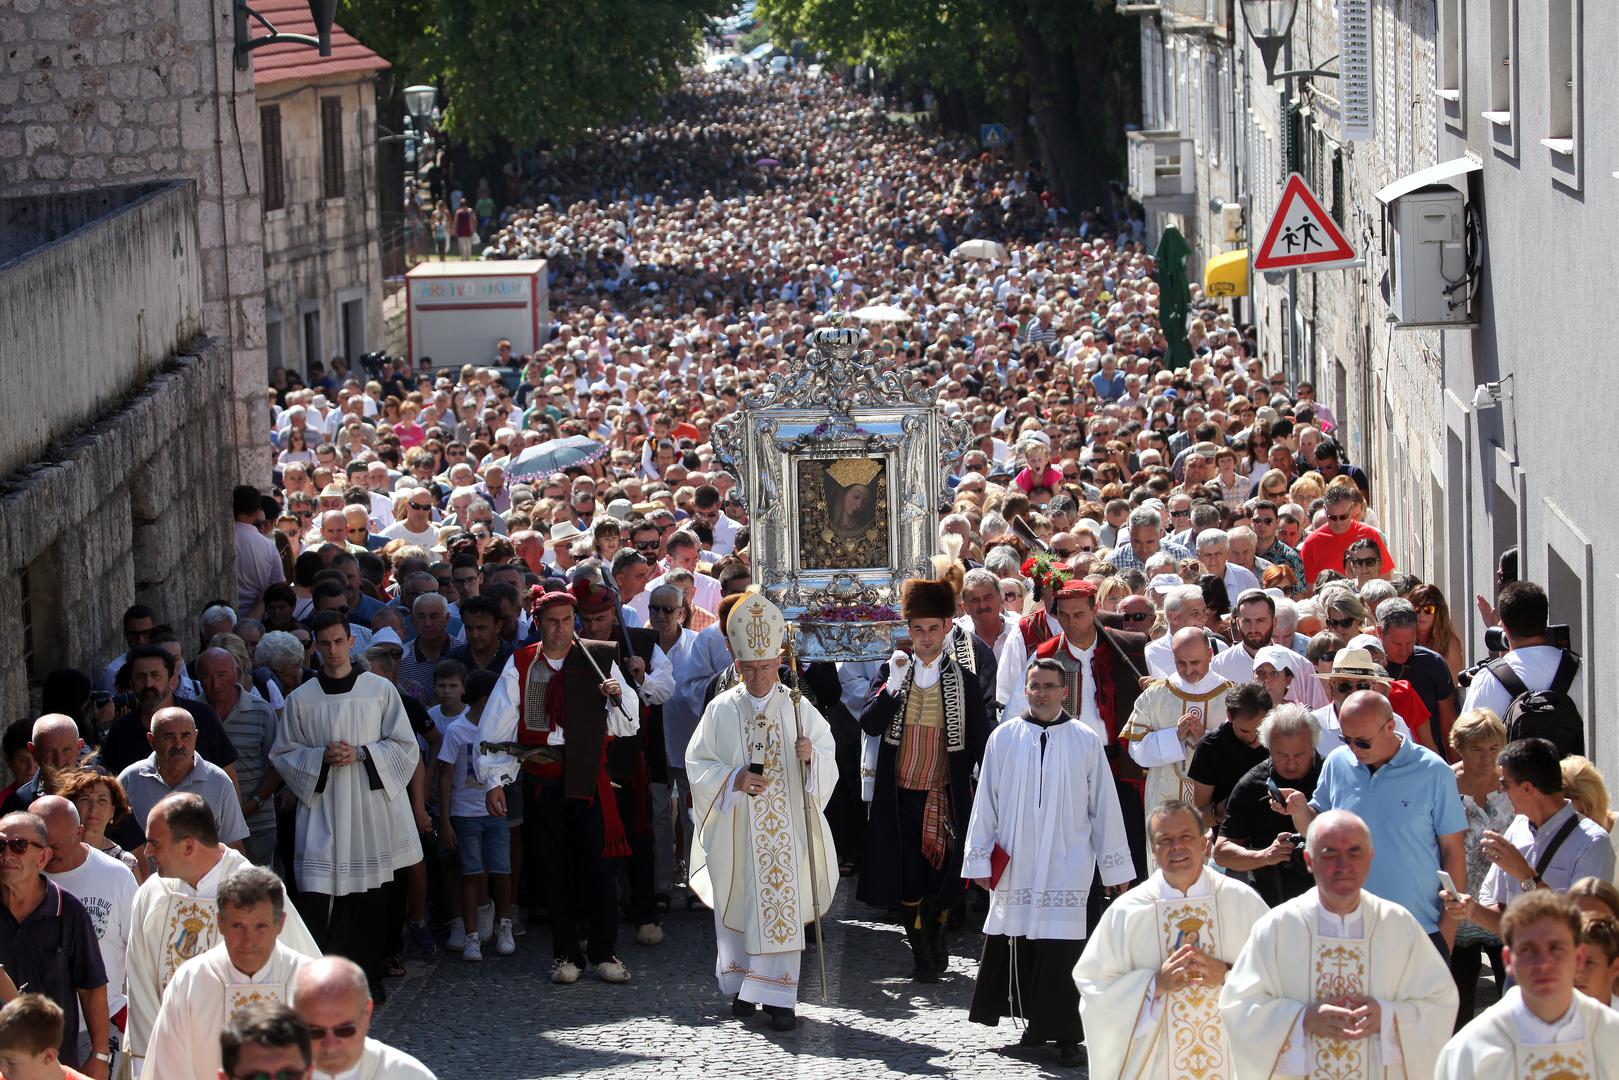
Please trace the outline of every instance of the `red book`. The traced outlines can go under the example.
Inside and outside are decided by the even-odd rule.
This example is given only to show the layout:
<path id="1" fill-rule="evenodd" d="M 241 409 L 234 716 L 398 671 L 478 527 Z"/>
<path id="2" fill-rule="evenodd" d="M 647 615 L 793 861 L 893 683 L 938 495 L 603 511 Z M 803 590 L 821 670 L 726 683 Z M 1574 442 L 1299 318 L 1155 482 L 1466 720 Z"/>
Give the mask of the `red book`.
<path id="1" fill-rule="evenodd" d="M 988 880 L 991 890 L 996 888 L 1001 877 L 1010 861 L 1010 854 L 998 843 L 992 848 Z"/>

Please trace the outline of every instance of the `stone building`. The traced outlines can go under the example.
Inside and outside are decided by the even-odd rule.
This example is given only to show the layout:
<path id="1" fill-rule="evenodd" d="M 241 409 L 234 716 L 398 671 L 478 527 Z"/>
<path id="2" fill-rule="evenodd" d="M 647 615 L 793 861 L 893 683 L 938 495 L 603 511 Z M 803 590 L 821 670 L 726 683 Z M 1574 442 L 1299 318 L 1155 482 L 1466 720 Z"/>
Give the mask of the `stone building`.
<path id="1" fill-rule="evenodd" d="M 342 356 L 351 363 L 383 341 L 383 299 L 376 161 L 376 75 L 390 64 L 335 25 L 329 58 L 297 45 L 271 45 L 255 52 L 253 78 L 257 98 L 262 174 L 266 358 L 270 367 L 284 367 L 307 375 L 309 361 Z M 306 0 L 260 0 L 256 5 L 282 32 L 314 33 Z"/>
<path id="2" fill-rule="evenodd" d="M 188 0 L 15 0 L 0 9 L 0 328 L 0 598 L 0 648 L 13 662 L 0 666 L 0 721 L 29 714 L 31 688 L 45 671 L 65 664 L 95 671 L 122 648 L 118 615 L 131 602 L 149 603 L 190 641 L 203 601 L 235 595 L 230 493 L 235 482 L 267 482 L 270 472 L 263 330 L 263 258 L 257 112 L 250 69 L 236 68 L 231 6 Z"/>
<path id="3" fill-rule="evenodd" d="M 1600 46 L 1619 35 L 1619 15 L 1610 8 L 1564 0 L 1544 4 L 1301 0 L 1281 69 L 1343 68 L 1340 17 L 1361 18 L 1370 75 L 1352 83 L 1321 77 L 1267 84 L 1263 60 L 1245 33 L 1240 5 L 1207 0 L 1119 1 L 1119 11 L 1141 16 L 1144 117 L 1132 143 L 1131 187 L 1147 206 L 1149 241 L 1173 222 L 1195 247 L 1194 278 L 1208 258 L 1258 244 L 1290 168 L 1305 175 L 1366 265 L 1270 280 L 1250 273 L 1238 311 L 1257 323 L 1265 367 L 1314 380 L 1319 396 L 1345 424 L 1347 453 L 1373 477 L 1372 506 L 1400 564 L 1444 589 L 1470 658 L 1485 653 L 1473 596 L 1493 594 L 1492 571 L 1503 550 L 1518 547 L 1524 576 L 1547 586 L 1554 622 L 1568 624 L 1573 648 L 1585 657 L 1575 695 L 1591 728 L 1593 755 L 1609 776 L 1619 773 L 1619 737 L 1595 720 L 1619 709 L 1619 543 L 1612 504 L 1593 488 L 1589 446 L 1619 385 L 1600 332 L 1619 235 L 1619 148 L 1598 135 L 1619 89 L 1619 57 Z M 1424 180 L 1465 193 L 1469 239 L 1480 257 L 1467 326 L 1396 327 L 1391 270 L 1395 239 L 1379 192 Z M 1242 206 L 1242 232 L 1228 236 L 1225 203 Z M 1345 97 L 1353 93 L 1370 109 L 1346 121 Z"/>

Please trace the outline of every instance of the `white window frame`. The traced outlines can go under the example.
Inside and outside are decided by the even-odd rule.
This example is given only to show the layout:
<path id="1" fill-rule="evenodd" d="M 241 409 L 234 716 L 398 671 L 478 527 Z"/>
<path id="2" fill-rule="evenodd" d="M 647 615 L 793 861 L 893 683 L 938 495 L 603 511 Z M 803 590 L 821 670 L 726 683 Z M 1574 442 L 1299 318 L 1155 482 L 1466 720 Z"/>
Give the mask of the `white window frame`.
<path id="1" fill-rule="evenodd" d="M 1554 183 L 1577 192 L 1583 187 L 1583 0 L 1546 0 L 1548 123 L 1547 135 L 1538 141 L 1549 151 Z"/>
<path id="2" fill-rule="evenodd" d="M 1467 75 L 1467 0 L 1440 0 L 1438 19 L 1438 55 L 1436 65 L 1436 93 L 1441 102 L 1441 113 L 1447 125 L 1464 138 L 1466 133 Z"/>
<path id="3" fill-rule="evenodd" d="M 1493 126 L 1492 141 L 1496 152 L 1510 158 L 1519 157 L 1521 55 L 1519 49 L 1518 0 L 1488 0 L 1489 12 L 1486 99 L 1487 108 L 1480 115 Z"/>

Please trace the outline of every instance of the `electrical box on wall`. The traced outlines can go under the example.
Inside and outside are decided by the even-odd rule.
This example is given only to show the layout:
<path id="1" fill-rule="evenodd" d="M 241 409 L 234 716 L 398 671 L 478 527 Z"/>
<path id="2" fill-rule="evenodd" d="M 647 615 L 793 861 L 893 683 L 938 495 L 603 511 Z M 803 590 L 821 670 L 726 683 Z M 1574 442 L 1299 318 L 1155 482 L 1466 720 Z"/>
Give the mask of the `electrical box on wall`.
<path id="1" fill-rule="evenodd" d="M 1478 223 L 1465 191 L 1449 183 L 1478 168 L 1470 159 L 1457 159 L 1395 182 L 1376 195 L 1385 208 L 1384 250 L 1388 264 L 1382 288 L 1394 322 L 1400 327 L 1469 325 L 1473 323 L 1472 303 L 1482 266 Z"/>
<path id="2" fill-rule="evenodd" d="M 1220 219 L 1222 227 L 1222 234 L 1224 242 L 1230 244 L 1240 244 L 1244 238 L 1244 209 L 1241 203 L 1232 202 L 1223 204 L 1220 209 Z"/>

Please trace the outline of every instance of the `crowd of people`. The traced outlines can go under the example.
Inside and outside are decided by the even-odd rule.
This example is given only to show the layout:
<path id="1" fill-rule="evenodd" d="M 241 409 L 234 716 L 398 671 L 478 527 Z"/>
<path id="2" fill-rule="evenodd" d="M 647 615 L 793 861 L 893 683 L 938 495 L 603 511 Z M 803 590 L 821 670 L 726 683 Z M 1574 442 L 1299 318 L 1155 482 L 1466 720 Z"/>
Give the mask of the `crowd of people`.
<path id="1" fill-rule="evenodd" d="M 912 980 L 937 983 L 980 915 L 985 936 L 969 1018 L 1021 1023 L 1021 1046 L 1055 1044 L 1060 1063 L 1181 1069 L 1190 1044 L 1208 1076 L 1311 1075 L 1323 1060 L 1484 1077 L 1549 1047 L 1602 1049 L 1619 960 L 1619 901 L 1607 788 L 1584 751 L 1544 592 L 1504 559 L 1498 593 L 1477 607 L 1502 637 L 1489 664 L 1471 666 L 1442 590 L 1411 575 L 1379 531 L 1347 434 L 1307 382 L 1289 385 L 1220 303 L 1199 301 L 1189 324 L 1190 365 L 1169 369 L 1152 259 L 1128 229 L 1059 204 L 1038 170 L 896 120 L 836 80 L 694 74 L 654 120 L 604 131 L 507 179 L 508 205 L 488 215 L 484 258 L 546 258 L 554 323 L 536 353 L 394 361 L 362 375 L 339 360 L 273 377 L 272 490 L 235 489 L 238 593 L 194 613 L 129 607 L 121 656 L 46 679 L 42 713 L 9 726 L 2 747 L 14 781 L 0 810 L 0 1054 L 7 1077 L 124 1074 L 427 1077 L 425 1066 L 367 1037 L 371 1010 L 409 952 L 483 962 L 549 937 L 553 983 L 632 981 L 635 951 L 659 947 L 672 905 L 714 907 L 718 982 L 736 1017 L 795 1027 L 801 955 L 839 888 L 903 926 Z M 972 431 L 938 529 L 935 575 L 905 582 L 905 648 L 882 660 L 787 665 L 782 614 L 753 587 L 748 512 L 709 435 L 749 391 L 798 364 L 835 311 L 898 306 L 909 318 L 870 324 L 869 348 L 899 363 Z M 560 467 L 534 472 L 524 451 L 580 434 L 595 444 Z M 1445 1040 L 1474 1017 L 1485 962 L 1498 996 L 1462 1046 Z M 966 238 L 1003 243 L 1007 259 L 953 257 Z"/>

